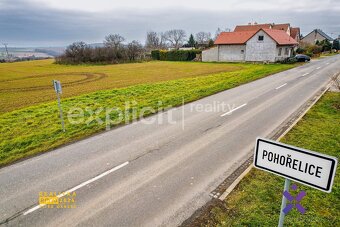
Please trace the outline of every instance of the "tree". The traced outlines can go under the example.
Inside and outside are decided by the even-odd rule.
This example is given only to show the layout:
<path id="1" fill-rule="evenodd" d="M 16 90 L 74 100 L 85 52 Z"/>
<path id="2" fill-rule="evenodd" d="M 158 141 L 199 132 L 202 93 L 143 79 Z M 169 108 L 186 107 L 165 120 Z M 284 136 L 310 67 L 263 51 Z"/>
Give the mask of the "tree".
<path id="1" fill-rule="evenodd" d="M 112 48 L 118 49 L 116 48 L 120 47 L 125 40 L 125 38 L 118 34 L 111 34 L 107 36 L 106 36 L 104 41 L 104 45 L 107 47 Z"/>
<path id="2" fill-rule="evenodd" d="M 340 49 L 340 46 L 339 39 L 335 39 L 333 42 L 333 49 L 338 50 Z"/>
<path id="3" fill-rule="evenodd" d="M 209 42 L 209 41 L 211 38 L 211 33 L 207 32 L 200 32 L 196 34 L 196 40 L 198 45 L 208 46 Z"/>
<path id="4" fill-rule="evenodd" d="M 65 56 L 70 59 L 71 59 L 72 62 L 75 63 L 83 62 L 85 57 L 87 53 L 88 46 L 85 42 L 81 41 L 79 42 L 75 42 L 68 46 L 65 51 Z"/>
<path id="5" fill-rule="evenodd" d="M 159 49 L 160 47 L 160 39 L 157 34 L 156 32 L 150 31 L 148 32 L 147 33 L 147 34 L 145 46 L 148 50 L 152 50 Z"/>
<path id="6" fill-rule="evenodd" d="M 330 51 L 332 47 L 332 44 L 331 44 L 327 39 L 323 40 L 316 45 L 321 46 L 322 50 L 322 52 L 325 51 Z"/>
<path id="7" fill-rule="evenodd" d="M 162 49 L 166 49 L 168 47 L 167 42 L 165 35 L 165 33 L 161 32 L 160 35 L 160 39 L 159 48 Z"/>
<path id="8" fill-rule="evenodd" d="M 171 47 L 176 48 L 174 49 L 179 49 L 179 48 L 183 43 L 185 39 L 186 35 L 185 31 L 180 29 L 174 29 L 172 30 L 166 31 L 164 34 L 164 39 L 170 43 Z"/>
<path id="9" fill-rule="evenodd" d="M 137 58 L 141 57 L 141 56 L 143 52 L 143 48 L 141 44 L 137 41 L 135 40 L 129 43 L 128 42 L 127 49 L 127 54 L 130 61 L 134 61 L 138 59 Z"/>
<path id="10" fill-rule="evenodd" d="M 214 40 L 212 39 L 210 39 L 208 45 L 208 47 L 213 47 L 214 45 Z"/>
<path id="11" fill-rule="evenodd" d="M 195 47 L 196 43 L 196 42 L 193 35 L 191 34 L 188 41 L 188 46 L 191 47 Z"/>

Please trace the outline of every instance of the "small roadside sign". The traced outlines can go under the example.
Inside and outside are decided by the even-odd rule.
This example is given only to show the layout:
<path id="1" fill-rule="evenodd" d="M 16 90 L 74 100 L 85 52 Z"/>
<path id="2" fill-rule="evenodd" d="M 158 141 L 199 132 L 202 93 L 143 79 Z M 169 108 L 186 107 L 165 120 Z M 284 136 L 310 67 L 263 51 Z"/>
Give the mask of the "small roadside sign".
<path id="1" fill-rule="evenodd" d="M 54 89 L 57 94 L 61 94 L 62 93 L 62 89 L 60 81 L 56 80 L 53 80 Z"/>
<path id="2" fill-rule="evenodd" d="M 337 163 L 337 158 L 323 154 L 288 145 L 267 139 L 257 138 L 254 157 L 254 165 L 255 167 L 298 182 L 325 192 L 331 192 L 331 190 L 335 174 Z"/>
<path id="3" fill-rule="evenodd" d="M 65 133 L 65 126 L 63 117 L 63 113 L 61 105 L 60 96 L 61 93 L 62 95 L 62 89 L 60 81 L 56 80 L 53 80 L 52 82 L 54 87 L 55 93 L 56 91 L 58 106 L 60 114 L 61 123 L 62 127 L 62 129 Z"/>

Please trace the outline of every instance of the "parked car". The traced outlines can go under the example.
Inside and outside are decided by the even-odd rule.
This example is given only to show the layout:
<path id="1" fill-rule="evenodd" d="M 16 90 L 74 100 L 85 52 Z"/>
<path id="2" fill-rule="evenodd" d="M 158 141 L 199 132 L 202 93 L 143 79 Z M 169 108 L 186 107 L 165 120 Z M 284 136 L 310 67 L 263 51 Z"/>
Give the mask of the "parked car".
<path id="1" fill-rule="evenodd" d="M 305 62 L 310 61 L 310 57 L 306 55 L 301 54 L 297 54 L 295 57 L 298 62 Z"/>

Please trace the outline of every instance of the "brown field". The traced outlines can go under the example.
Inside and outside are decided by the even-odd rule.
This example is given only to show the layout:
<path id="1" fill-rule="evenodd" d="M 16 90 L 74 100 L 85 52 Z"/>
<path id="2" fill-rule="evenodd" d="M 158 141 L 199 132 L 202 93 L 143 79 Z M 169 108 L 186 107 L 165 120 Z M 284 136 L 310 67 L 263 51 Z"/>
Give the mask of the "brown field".
<path id="1" fill-rule="evenodd" d="M 36 61 L 0 64 L 0 113 L 8 112 L 20 108 L 36 104 L 50 101 L 56 99 L 51 80 L 56 79 L 62 81 L 63 91 L 63 97 L 70 97 L 100 90 L 105 90 L 115 88 L 120 88 L 138 84 L 153 83 L 184 78 L 198 77 L 221 72 L 227 72 L 241 70 L 245 67 L 240 64 L 197 63 L 193 62 L 150 62 L 129 64 L 111 65 L 82 65 L 78 66 L 53 64 L 53 60 Z"/>

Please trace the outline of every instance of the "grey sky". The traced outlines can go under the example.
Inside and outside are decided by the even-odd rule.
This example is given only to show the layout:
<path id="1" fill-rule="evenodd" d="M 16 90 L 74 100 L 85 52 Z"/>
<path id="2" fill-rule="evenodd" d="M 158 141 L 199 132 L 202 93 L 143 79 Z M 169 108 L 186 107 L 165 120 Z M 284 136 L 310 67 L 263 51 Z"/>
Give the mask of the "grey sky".
<path id="1" fill-rule="evenodd" d="M 66 45 L 74 41 L 82 40 L 89 43 L 101 42 L 106 34 L 113 33 L 120 33 L 129 40 L 134 39 L 144 41 L 146 31 L 152 30 L 157 31 L 163 31 L 174 28 L 180 28 L 186 30 L 188 34 L 203 31 L 210 31 L 213 35 L 218 27 L 232 29 L 238 24 L 246 24 L 251 21 L 261 23 L 289 23 L 293 26 L 299 26 L 305 35 L 315 28 L 320 28 L 333 37 L 340 34 L 340 4 L 338 0 L 319 1 L 315 0 L 274 0 L 253 1 L 249 0 L 211 0 L 207 1 L 199 0 L 174 0 L 170 1 L 152 0 L 126 0 L 122 1 L 102 0 L 0 0 L 0 42 L 6 42 L 13 46 L 57 46 Z"/>

